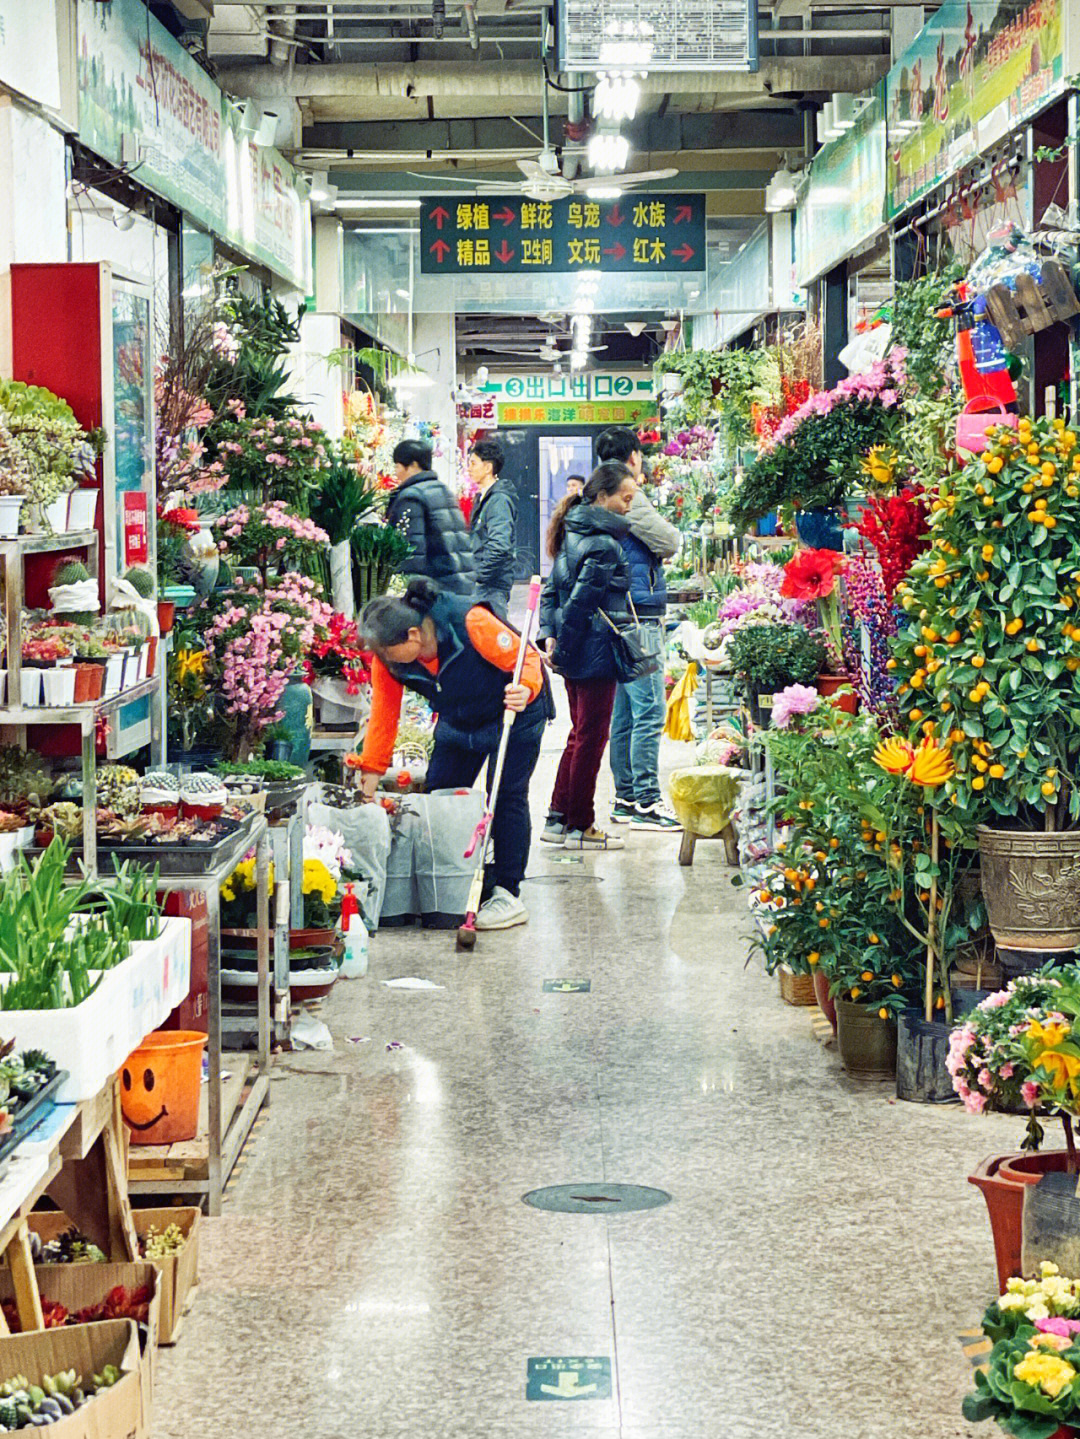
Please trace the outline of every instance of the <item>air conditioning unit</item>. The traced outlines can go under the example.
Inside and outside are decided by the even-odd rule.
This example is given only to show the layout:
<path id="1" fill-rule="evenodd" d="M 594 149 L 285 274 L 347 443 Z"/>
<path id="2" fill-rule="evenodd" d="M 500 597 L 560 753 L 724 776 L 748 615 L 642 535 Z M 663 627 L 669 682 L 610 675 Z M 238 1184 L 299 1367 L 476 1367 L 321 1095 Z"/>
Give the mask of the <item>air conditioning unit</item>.
<path id="1" fill-rule="evenodd" d="M 725 70 L 730 71 L 755 71 L 758 67 L 757 0 L 558 0 L 556 13 L 558 66 L 563 71 L 606 72 L 611 70 L 661 72 Z"/>

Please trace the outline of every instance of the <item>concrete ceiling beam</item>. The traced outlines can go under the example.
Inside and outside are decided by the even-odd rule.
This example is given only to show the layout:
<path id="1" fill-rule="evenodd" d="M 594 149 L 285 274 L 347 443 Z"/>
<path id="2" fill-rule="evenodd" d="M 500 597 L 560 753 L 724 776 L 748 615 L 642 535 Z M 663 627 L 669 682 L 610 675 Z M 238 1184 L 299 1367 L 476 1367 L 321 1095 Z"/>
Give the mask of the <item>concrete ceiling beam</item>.
<path id="1" fill-rule="evenodd" d="M 289 97 L 302 101 L 385 98 L 390 99 L 474 95 L 506 96 L 517 104 L 524 98 L 540 100 L 545 82 L 538 64 L 528 61 L 507 61 L 500 64 L 463 61 L 434 61 L 413 65 L 302 65 L 278 70 L 261 65 L 240 64 L 219 66 L 219 81 L 228 92 L 261 100 Z M 699 71 L 649 74 L 641 83 L 645 94 L 705 94 L 718 96 L 721 104 L 756 101 L 760 103 L 811 92 L 832 92 L 842 71 L 843 84 L 854 94 L 870 89 L 888 68 L 886 56 L 848 56 L 840 60 L 835 57 L 765 58 L 757 72 Z"/>

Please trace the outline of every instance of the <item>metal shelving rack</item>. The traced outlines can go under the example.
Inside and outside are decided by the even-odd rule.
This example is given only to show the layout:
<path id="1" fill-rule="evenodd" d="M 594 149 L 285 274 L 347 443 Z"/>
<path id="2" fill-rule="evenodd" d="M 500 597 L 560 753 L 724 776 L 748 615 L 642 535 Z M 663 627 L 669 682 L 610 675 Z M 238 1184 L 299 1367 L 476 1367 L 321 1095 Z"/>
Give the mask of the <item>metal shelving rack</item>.
<path id="1" fill-rule="evenodd" d="M 83 861 L 91 876 L 97 875 L 96 804 L 96 723 L 99 717 L 110 714 L 141 698 L 149 697 L 151 706 L 151 748 L 159 747 L 162 730 L 162 689 L 158 677 L 151 677 L 108 698 L 81 705 L 25 707 L 20 703 L 0 706 L 0 727 L 16 727 L 23 746 L 28 726 L 77 724 L 80 728 L 83 789 Z M 0 561 L 3 565 L 4 608 L 9 695 L 21 695 L 22 616 L 25 592 L 24 560 L 27 555 L 82 549 L 89 551 L 89 568 L 95 579 L 99 572 L 98 532 L 92 529 L 55 535 L 24 535 L 0 539 Z M 140 747 L 137 740 L 130 748 Z"/>

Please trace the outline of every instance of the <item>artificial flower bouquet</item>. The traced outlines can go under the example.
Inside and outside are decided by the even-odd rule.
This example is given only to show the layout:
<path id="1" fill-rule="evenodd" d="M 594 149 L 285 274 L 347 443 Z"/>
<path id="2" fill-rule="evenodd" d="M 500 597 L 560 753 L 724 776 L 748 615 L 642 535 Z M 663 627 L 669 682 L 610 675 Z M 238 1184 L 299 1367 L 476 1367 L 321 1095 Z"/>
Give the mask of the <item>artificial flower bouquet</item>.
<path id="1" fill-rule="evenodd" d="M 983 1320 L 983 1331 L 995 1343 L 986 1364 L 975 1376 L 976 1389 L 963 1400 L 963 1416 L 969 1423 L 993 1419 L 1012 1439 L 1051 1439 L 1080 1432 L 1080 1281 L 1061 1276 L 1056 1265 L 1042 1263 L 1038 1280 L 1010 1279 L 1006 1292 L 988 1308 Z"/>

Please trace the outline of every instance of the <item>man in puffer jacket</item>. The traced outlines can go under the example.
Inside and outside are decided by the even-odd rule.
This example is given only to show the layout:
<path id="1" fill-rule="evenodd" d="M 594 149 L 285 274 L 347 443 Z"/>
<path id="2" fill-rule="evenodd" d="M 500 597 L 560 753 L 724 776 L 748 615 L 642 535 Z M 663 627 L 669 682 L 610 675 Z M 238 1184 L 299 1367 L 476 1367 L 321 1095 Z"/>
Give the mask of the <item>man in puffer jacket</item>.
<path id="1" fill-rule="evenodd" d="M 596 444 L 600 461 L 619 460 L 628 466 L 638 482 L 638 489 L 628 515 L 629 533 L 621 539 L 630 572 L 630 597 L 651 651 L 662 658 L 658 671 L 617 688 L 610 729 L 610 762 L 617 794 L 611 813 L 612 823 L 629 823 L 632 827 L 656 831 L 679 830 L 679 822 L 663 803 L 659 775 L 659 755 L 666 710 L 663 656 L 665 645 L 666 586 L 662 561 L 676 554 L 680 543 L 679 531 L 659 514 L 643 492 L 643 456 L 637 435 L 630 428 L 614 427 L 600 434 Z"/>
<path id="2" fill-rule="evenodd" d="M 403 440 L 395 448 L 393 454 L 398 484 L 387 505 L 386 522 L 400 530 L 412 547 L 412 553 L 401 563 L 400 570 L 405 576 L 422 575 L 436 582 L 442 591 L 470 598 L 476 596 L 476 573 L 471 540 L 455 496 L 431 469 L 432 446 L 418 440 Z"/>
<path id="3" fill-rule="evenodd" d="M 477 573 L 478 596 L 499 618 L 506 619 L 516 568 L 516 509 L 512 490 L 508 482 L 500 477 L 505 458 L 503 449 L 497 440 L 479 440 L 473 446 L 469 455 L 468 474 L 480 491 L 471 514 L 470 527 Z"/>

